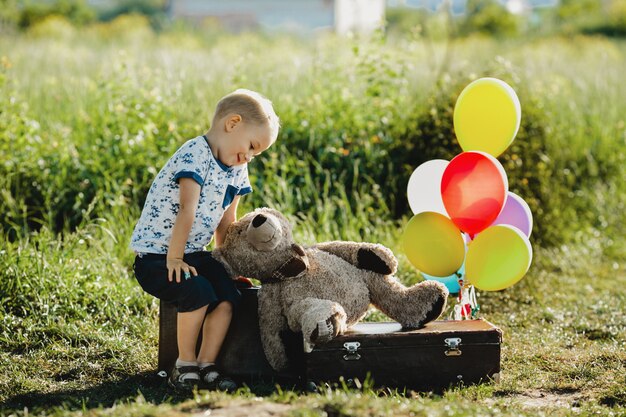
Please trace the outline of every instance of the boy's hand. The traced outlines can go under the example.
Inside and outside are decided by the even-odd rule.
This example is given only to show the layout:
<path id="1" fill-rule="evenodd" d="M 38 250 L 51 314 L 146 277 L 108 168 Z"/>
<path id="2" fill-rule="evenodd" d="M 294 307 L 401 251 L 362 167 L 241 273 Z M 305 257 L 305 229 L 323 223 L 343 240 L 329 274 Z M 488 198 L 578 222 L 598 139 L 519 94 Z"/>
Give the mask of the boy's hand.
<path id="1" fill-rule="evenodd" d="M 181 283 L 181 278 L 188 279 L 192 276 L 197 276 L 197 272 L 195 268 L 191 266 L 186 263 L 180 258 L 166 258 L 166 264 L 168 272 L 168 279 L 171 283 L 174 277 L 177 283 Z"/>

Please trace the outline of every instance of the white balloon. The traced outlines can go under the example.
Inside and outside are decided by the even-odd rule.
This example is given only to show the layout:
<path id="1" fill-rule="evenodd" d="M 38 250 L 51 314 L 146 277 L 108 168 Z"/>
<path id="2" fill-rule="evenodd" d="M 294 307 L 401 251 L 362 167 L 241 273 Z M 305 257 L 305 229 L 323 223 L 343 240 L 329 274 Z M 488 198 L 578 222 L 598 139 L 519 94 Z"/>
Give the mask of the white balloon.
<path id="1" fill-rule="evenodd" d="M 411 210 L 415 214 L 427 211 L 436 212 L 448 216 L 442 200 L 441 191 L 441 179 L 449 161 L 440 159 L 433 159 L 423 163 L 414 170 L 409 180 L 407 188 L 407 196 Z"/>

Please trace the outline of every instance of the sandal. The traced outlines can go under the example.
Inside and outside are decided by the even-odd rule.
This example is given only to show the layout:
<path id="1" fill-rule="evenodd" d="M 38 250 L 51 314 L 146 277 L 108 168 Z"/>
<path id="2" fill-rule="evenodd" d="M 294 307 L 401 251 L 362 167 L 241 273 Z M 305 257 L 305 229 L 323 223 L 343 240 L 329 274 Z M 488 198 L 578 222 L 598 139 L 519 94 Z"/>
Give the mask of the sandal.
<path id="1" fill-rule="evenodd" d="M 234 380 L 230 378 L 223 376 L 220 374 L 216 365 L 209 365 L 199 370 L 200 377 L 201 381 L 205 384 L 208 389 L 214 390 L 218 390 L 222 391 L 231 392 L 235 391 L 238 387 Z M 217 375 L 213 379 L 209 379 L 210 373 L 216 373 Z"/>
<path id="2" fill-rule="evenodd" d="M 174 366 L 168 379 L 168 385 L 172 388 L 178 391 L 192 391 L 194 387 L 198 386 L 200 382 L 199 371 L 198 366 L 179 366 L 181 367 Z"/>

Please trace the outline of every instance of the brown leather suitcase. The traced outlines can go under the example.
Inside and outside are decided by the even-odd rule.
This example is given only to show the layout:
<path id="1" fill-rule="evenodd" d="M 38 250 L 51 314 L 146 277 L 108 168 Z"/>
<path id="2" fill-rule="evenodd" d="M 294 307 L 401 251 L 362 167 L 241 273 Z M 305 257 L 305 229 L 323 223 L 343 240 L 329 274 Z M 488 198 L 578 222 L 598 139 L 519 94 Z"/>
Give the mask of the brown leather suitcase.
<path id="1" fill-rule="evenodd" d="M 482 320 L 452 321 L 435 321 L 418 330 L 404 331 L 398 322 L 360 323 L 354 326 L 345 334 L 326 344 L 318 346 L 308 355 L 303 352 L 301 333 L 285 332 L 283 336 L 290 365 L 286 371 L 278 372 L 273 370 L 266 359 L 261 345 L 258 315 L 257 287 L 240 288 L 242 295 L 240 307 L 235 313 L 217 361 L 219 366 L 230 376 L 245 382 L 270 379 L 280 382 L 337 381 L 341 375 L 347 380 L 358 378 L 362 383 L 369 372 L 376 386 L 399 387 L 427 390 L 442 388 L 454 383 L 462 382 L 467 384 L 486 380 L 499 378 L 502 332 L 489 322 Z M 176 312 L 173 306 L 162 302 L 160 306 L 158 369 L 169 373 L 177 357 L 176 334 Z"/>
<path id="2" fill-rule="evenodd" d="M 347 332 L 326 344 L 315 347 L 313 351 L 306 355 L 306 378 L 314 382 L 337 382 L 342 376 L 346 381 L 357 379 L 363 383 L 368 375 L 373 385 L 421 390 L 441 389 L 459 383 L 469 384 L 491 380 L 499 381 L 502 331 L 486 320 L 466 320 L 462 321 L 437 321 L 429 323 L 423 328 L 415 330 L 403 330 L 400 324 L 395 322 L 373 323 L 358 323 Z"/>

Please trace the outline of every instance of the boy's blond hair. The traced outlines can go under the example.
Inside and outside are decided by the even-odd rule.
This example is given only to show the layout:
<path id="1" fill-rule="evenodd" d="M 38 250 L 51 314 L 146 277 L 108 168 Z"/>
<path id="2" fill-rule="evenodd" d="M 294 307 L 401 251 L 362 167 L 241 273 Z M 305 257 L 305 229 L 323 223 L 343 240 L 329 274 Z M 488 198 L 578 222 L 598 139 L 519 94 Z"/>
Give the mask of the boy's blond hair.
<path id="1" fill-rule="evenodd" d="M 254 91 L 246 89 L 237 89 L 237 90 L 223 97 L 217 104 L 213 120 L 213 124 L 227 115 L 232 113 L 239 114 L 244 121 L 251 121 L 258 124 L 264 124 L 268 123 L 272 132 L 274 141 L 277 137 L 280 126 L 280 121 L 273 108 L 272 102 L 268 99 L 260 94 Z"/>

